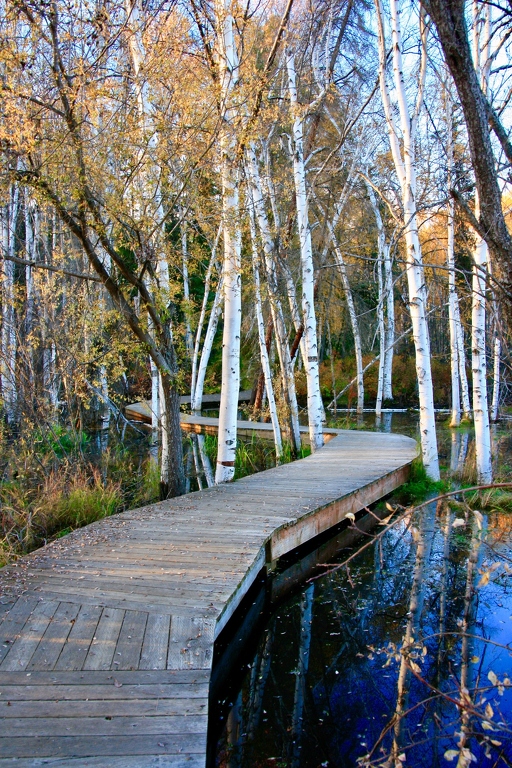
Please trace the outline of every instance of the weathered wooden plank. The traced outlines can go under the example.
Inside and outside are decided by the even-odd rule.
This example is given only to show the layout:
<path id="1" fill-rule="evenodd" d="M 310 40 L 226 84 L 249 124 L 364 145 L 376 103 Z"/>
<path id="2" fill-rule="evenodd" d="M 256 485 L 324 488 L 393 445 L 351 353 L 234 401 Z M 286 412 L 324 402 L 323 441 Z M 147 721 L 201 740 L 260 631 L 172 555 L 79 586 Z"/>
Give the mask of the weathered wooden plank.
<path id="1" fill-rule="evenodd" d="M 95 702 L 102 702 L 119 701 L 129 698 L 135 700 L 175 700 L 207 702 L 208 696 L 208 682 L 170 685 L 160 684 L 148 684 L 132 685 L 122 684 L 120 688 L 116 687 L 114 681 L 119 677 L 117 672 L 111 686 L 83 685 L 63 685 L 53 686 L 48 690 L 44 691 L 41 686 L 2 686 L 2 698 L 12 703 L 16 701 L 25 702 L 38 702 L 39 711 L 43 711 L 41 702 L 50 702 L 64 701 L 69 703 L 76 701 L 81 704 L 86 701 Z"/>
<path id="2" fill-rule="evenodd" d="M 165 669 L 167 665 L 167 659 L 169 642 L 170 624 L 170 616 L 163 614 L 150 614 L 148 617 L 140 661 L 139 665 L 139 669 Z"/>
<path id="3" fill-rule="evenodd" d="M 104 608 L 86 657 L 83 667 L 84 670 L 106 670 L 111 668 L 118 639 L 125 613 L 124 610 L 112 608 Z"/>
<path id="4" fill-rule="evenodd" d="M 144 735 L 130 734 L 129 739 L 125 734 L 121 736 L 72 736 L 62 737 L 48 736 L 5 738 L 0 739 L 0 757 L 61 756 L 77 757 L 107 756 L 158 754 L 166 755 L 173 754 L 206 754 L 206 733 L 198 733 L 158 734 Z"/>
<path id="5" fill-rule="evenodd" d="M 20 597 L 13 606 L 5 618 L 0 628 L 0 662 L 9 652 L 18 635 L 29 618 L 32 612 L 38 603 L 37 599 L 32 598 Z"/>
<path id="6" fill-rule="evenodd" d="M 119 637 L 111 667 L 114 670 L 133 670 L 138 669 L 148 614 L 140 611 L 126 611 Z"/>
<path id="7" fill-rule="evenodd" d="M 215 621 L 179 616 L 172 616 L 168 658 L 166 666 L 170 669 L 210 669 L 213 657 L 213 646 L 215 626 Z"/>
<path id="8" fill-rule="evenodd" d="M 155 715 L 142 717 L 132 716 L 116 716 L 114 711 L 114 715 L 105 717 L 67 717 L 63 716 L 51 718 L 45 717 L 27 717 L 19 719 L 0 719 L 0 739 L 21 737 L 26 738 L 44 736 L 49 733 L 53 736 L 74 737 L 93 736 L 94 739 L 106 736 L 114 737 L 124 735 L 128 742 L 133 734 L 142 735 L 159 734 L 201 734 L 207 731 L 207 715 L 179 715 L 163 716 Z"/>
<path id="9" fill-rule="evenodd" d="M 157 755 L 145 754 L 136 756 L 124 755 L 120 757 L 110 755 L 98 757 L 76 757 L 13 758 L 0 759 L 0 768 L 41 768 L 49 766 L 56 768 L 108 768 L 130 768 L 204 768 L 204 756 L 195 754 L 184 755 L 180 754 L 168 755 Z"/>
<path id="10" fill-rule="evenodd" d="M 63 602 L 58 607 L 26 669 L 53 669 L 76 619 L 79 609 L 79 605 Z"/>
<path id="11" fill-rule="evenodd" d="M 40 700 L 0 700 L 0 718 L 39 718 L 43 714 L 46 718 L 100 717 L 167 716 L 204 715 L 207 711 L 207 701 L 206 697 L 196 698 L 155 698 L 102 699 L 67 700 L 45 701 L 44 712 L 42 713 Z"/>
<path id="12" fill-rule="evenodd" d="M 73 671 L 69 670 L 46 672 L 48 671 L 35 670 L 30 673 L 8 672 L 0 672 L 0 686 L 20 686 L 20 688 L 35 689 L 47 686 L 72 686 L 85 685 L 115 687 L 115 680 L 125 685 L 178 685 L 208 683 L 210 675 L 209 670 L 147 670 L 129 671 L 121 670 L 115 673 L 111 671 Z"/>
<path id="13" fill-rule="evenodd" d="M 58 606 L 57 602 L 40 602 L 34 609 L 19 635 L 12 645 L 0 666 L 0 670 L 6 670 L 13 671 L 25 669 L 44 634 Z"/>
<path id="14" fill-rule="evenodd" d="M 97 606 L 82 605 L 76 620 L 68 636 L 67 641 L 55 665 L 55 670 L 77 670 L 81 669 L 86 657 L 100 617 L 102 612 L 102 608 Z"/>

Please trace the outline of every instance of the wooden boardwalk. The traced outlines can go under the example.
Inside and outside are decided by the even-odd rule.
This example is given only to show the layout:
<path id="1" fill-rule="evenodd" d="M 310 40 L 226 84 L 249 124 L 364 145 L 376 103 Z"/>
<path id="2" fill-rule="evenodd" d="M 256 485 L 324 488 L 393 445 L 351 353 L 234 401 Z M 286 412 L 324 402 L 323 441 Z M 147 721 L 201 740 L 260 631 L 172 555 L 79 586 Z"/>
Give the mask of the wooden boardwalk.
<path id="1" fill-rule="evenodd" d="M 127 405 L 124 409 L 126 416 L 130 419 L 143 422 L 147 424 L 151 424 L 152 418 L 151 402 L 147 400 L 137 402 Z M 220 403 L 220 393 L 215 394 L 206 394 L 202 396 L 202 405 L 204 409 L 207 406 L 218 406 Z M 239 391 L 238 402 L 241 403 L 250 402 L 253 394 L 252 390 Z M 189 393 L 180 397 L 180 405 L 190 405 L 191 401 L 191 397 Z"/>
<path id="2" fill-rule="evenodd" d="M 261 570 L 272 561 L 396 488 L 407 479 L 409 464 L 416 454 L 415 442 L 405 436 L 341 430 L 321 451 L 305 459 L 239 481 L 114 516 L 66 536 L 0 572 L 2 622 L 0 628 L 0 767 L 85 766 L 144 768 L 148 766 L 197 767 L 206 765 L 208 694 L 214 642 Z"/>

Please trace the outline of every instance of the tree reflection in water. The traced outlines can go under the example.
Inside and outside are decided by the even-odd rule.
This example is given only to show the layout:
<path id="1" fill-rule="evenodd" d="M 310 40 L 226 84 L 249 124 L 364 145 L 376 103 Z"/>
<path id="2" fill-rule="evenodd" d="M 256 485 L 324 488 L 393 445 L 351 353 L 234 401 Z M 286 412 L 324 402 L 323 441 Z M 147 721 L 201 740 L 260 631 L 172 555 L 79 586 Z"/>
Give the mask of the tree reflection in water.
<path id="1" fill-rule="evenodd" d="M 280 606 L 270 620 L 228 720 L 217 751 L 217 765 L 244 768 L 259 766 L 381 768 L 487 765 L 491 768 L 512 765 L 512 560 L 510 554 L 510 516 L 496 512 L 484 517 L 459 501 L 455 504 L 444 501 L 402 516 L 401 521 L 343 567 L 303 587 L 300 593 Z M 452 462 L 458 463 L 462 446 L 453 446 Z"/>

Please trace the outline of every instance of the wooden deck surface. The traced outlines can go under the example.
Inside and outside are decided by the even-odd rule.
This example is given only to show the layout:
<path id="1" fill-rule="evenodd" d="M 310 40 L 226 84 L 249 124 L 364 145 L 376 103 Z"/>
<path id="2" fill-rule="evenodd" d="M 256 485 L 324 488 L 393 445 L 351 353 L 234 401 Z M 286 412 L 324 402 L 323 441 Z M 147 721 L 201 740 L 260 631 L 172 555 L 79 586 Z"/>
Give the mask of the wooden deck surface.
<path id="1" fill-rule="evenodd" d="M 76 531 L 0 571 L 0 766 L 91 766 L 135 768 L 150 766 L 205 766 L 207 744 L 208 692 L 214 641 L 265 564 L 272 561 L 389 492 L 406 480 L 409 464 L 416 454 L 415 441 L 399 435 L 339 430 L 338 436 L 313 456 L 238 481 L 118 515 Z"/>
<path id="2" fill-rule="evenodd" d="M 151 402 L 147 400 L 137 402 L 127 405 L 124 409 L 128 418 L 133 420 L 140 421 L 151 424 L 152 418 Z M 206 406 L 214 406 L 220 404 L 220 393 L 206 394 L 202 396 L 203 409 Z M 253 390 L 245 390 L 239 392 L 238 401 L 240 403 L 251 401 Z M 180 397 L 180 405 L 190 405 L 191 401 L 191 397 L 189 393 Z"/>

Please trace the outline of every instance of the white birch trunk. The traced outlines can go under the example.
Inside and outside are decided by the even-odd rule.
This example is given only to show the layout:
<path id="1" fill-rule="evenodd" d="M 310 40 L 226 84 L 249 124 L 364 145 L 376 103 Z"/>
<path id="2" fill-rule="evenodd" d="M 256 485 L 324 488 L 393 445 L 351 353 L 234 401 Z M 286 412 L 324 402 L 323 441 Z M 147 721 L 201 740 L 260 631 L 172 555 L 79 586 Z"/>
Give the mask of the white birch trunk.
<path id="1" fill-rule="evenodd" d="M 35 384 L 34 371 L 33 348 L 32 335 L 34 331 L 35 301 L 35 290 L 32 266 L 25 265 L 25 289 L 26 293 L 25 314 L 25 336 L 24 347 L 28 376 L 28 382 L 33 393 Z M 36 260 L 37 250 L 35 218 L 36 216 L 36 205 L 26 189 L 25 194 L 24 208 L 25 218 L 25 255 L 26 259 L 31 261 Z"/>
<path id="2" fill-rule="evenodd" d="M 455 279 L 454 238 L 455 225 L 454 220 L 454 200 L 449 195 L 448 206 L 447 237 L 447 260 L 449 295 L 449 326 L 450 348 L 451 378 L 451 413 L 450 426 L 455 427 L 460 424 L 460 377 L 459 352 L 457 335 L 457 318 L 458 298 Z M 449 190 L 452 184 L 453 164 L 453 154 L 452 107 L 451 94 L 447 88 L 446 95 L 447 157 L 448 175 L 447 182 Z"/>
<path id="3" fill-rule="evenodd" d="M 234 20 L 232 16 L 230 0 L 217 0 L 216 4 L 219 44 L 219 66 L 221 83 L 222 117 L 220 136 L 224 239 L 223 281 L 224 285 L 224 321 L 222 355 L 222 375 L 218 435 L 218 450 L 215 480 L 217 484 L 230 481 L 234 478 L 237 434 L 237 417 L 240 374 L 241 292 L 241 235 L 239 225 L 239 187 L 238 170 L 235 165 L 234 110 L 231 104 L 234 89 L 238 80 L 238 61 L 234 36 Z"/>
<path id="4" fill-rule="evenodd" d="M 281 373 L 283 393 L 289 410 L 290 428 L 290 438 L 294 452 L 299 452 L 301 447 L 300 431 L 296 393 L 293 369 L 293 361 L 291 360 L 282 308 L 277 291 L 277 280 L 270 227 L 264 204 L 262 188 L 254 146 L 252 144 L 247 151 L 248 164 L 247 171 L 251 197 L 260 233 L 265 260 L 268 294 Z"/>
<path id="5" fill-rule="evenodd" d="M 198 434 L 197 437 L 199 451 L 207 485 L 208 487 L 212 487 L 215 483 L 214 475 L 210 460 L 206 452 L 205 443 L 205 438 L 203 434 Z"/>
<path id="6" fill-rule="evenodd" d="M 361 339 L 357 317 L 350 284 L 343 255 L 337 243 L 334 231 L 331 222 L 327 220 L 327 225 L 334 251 L 337 264 L 339 269 L 348 310 L 353 337 L 356 363 L 357 414 L 362 414 L 364 407 L 364 383 L 362 347 Z"/>
<path id="7" fill-rule="evenodd" d="M 493 387 L 493 392 L 491 408 L 491 421 L 495 422 L 498 420 L 499 410 L 500 386 L 500 370 L 501 348 L 501 341 L 497 335 L 494 340 L 494 344 Z"/>
<path id="8" fill-rule="evenodd" d="M 395 168 L 400 182 L 402 197 L 406 246 L 406 271 L 409 295 L 409 303 L 415 348 L 416 369 L 419 393 L 421 450 L 423 463 L 428 476 L 435 481 L 440 478 L 435 422 L 434 402 L 430 355 L 430 345 L 426 309 L 427 294 L 423 270 L 422 257 L 418 233 L 416 202 L 415 151 L 415 137 L 416 125 L 423 98 L 426 69 L 426 30 L 424 16 L 420 13 L 420 26 L 422 55 L 419 86 L 415 108 L 412 116 L 407 100 L 402 61 L 402 44 L 400 24 L 400 0 L 390 0 L 391 15 L 394 82 L 401 127 L 401 137 L 403 145 L 403 155 L 386 79 L 386 48 L 383 13 L 381 0 L 375 0 L 378 25 L 380 68 L 379 72 L 381 93 Z"/>
<path id="9" fill-rule="evenodd" d="M 8 423 L 15 423 L 17 412 L 16 361 L 17 349 L 14 303 L 14 262 L 3 259 L 2 302 L 2 327 L 1 346 L 0 373 L 1 393 L 5 417 Z M 15 186 L 11 188 L 8 204 L 3 208 L 2 227 L 2 244 L 4 252 L 12 258 L 15 254 L 15 231 L 19 208 L 19 188 Z"/>
<path id="10" fill-rule="evenodd" d="M 193 413 L 199 414 L 202 407 L 202 399 L 207 368 L 217 328 L 222 306 L 223 288 L 223 281 L 221 277 L 218 285 L 211 311 L 199 362 L 191 403 L 191 409 Z"/>
<path id="11" fill-rule="evenodd" d="M 486 360 L 486 285 L 488 250 L 486 242 L 476 233 L 476 244 L 474 255 L 472 294 L 472 370 L 473 392 L 473 415 L 475 431 L 475 438 L 477 481 L 481 483 L 492 483 L 491 443 L 487 391 Z"/>
<path id="12" fill-rule="evenodd" d="M 464 340 L 464 331 L 460 317 L 460 310 L 458 300 L 454 306 L 455 316 L 455 323 L 457 342 L 461 397 L 462 401 L 463 421 L 470 421 L 471 417 L 471 409 L 468 380 L 466 369 L 466 354 Z"/>
<path id="13" fill-rule="evenodd" d="M 298 103 L 294 56 L 288 53 L 287 58 L 288 86 L 293 117 L 293 166 L 301 256 L 302 288 L 302 311 L 304 330 L 304 340 L 306 359 L 305 369 L 307 385 L 308 417 L 310 442 L 313 453 L 324 445 L 323 431 L 323 420 L 324 414 L 320 390 L 316 318 L 314 303 L 314 272 L 311 235 L 309 220 L 303 148 L 303 120 Z"/>
<path id="14" fill-rule="evenodd" d="M 295 284 L 288 264 L 280 264 L 285 278 L 289 305 L 294 328 L 297 334 L 301 325 L 301 316 L 297 301 Z M 304 367 L 306 363 L 306 356 L 304 336 L 302 335 L 299 344 L 299 348 L 301 353 L 301 357 Z M 298 358 L 297 353 L 292 361 L 294 366 Z"/>
<path id="15" fill-rule="evenodd" d="M 194 350 L 193 339 L 190 322 L 190 291 L 189 280 L 188 263 L 189 259 L 188 254 L 188 246 L 187 229 L 186 224 L 183 219 L 184 211 L 182 211 L 182 220 L 180 226 L 181 233 L 182 255 L 183 288 L 185 303 L 185 344 L 188 356 L 192 360 Z"/>
<path id="16" fill-rule="evenodd" d="M 392 384 L 393 376 L 393 366 L 395 335 L 394 287 L 391 256 L 389 243 L 384 242 L 383 259 L 385 281 L 384 289 L 386 302 L 385 337 L 385 361 L 383 373 L 383 400 L 393 400 L 393 394 Z"/>
<path id="17" fill-rule="evenodd" d="M 218 230 L 211 254 L 205 278 L 205 285 L 203 298 L 200 315 L 195 336 L 191 370 L 191 410 L 194 411 L 195 395 L 199 357 L 199 351 L 207 307 L 213 270 L 216 263 L 216 256 L 218 243 L 222 232 L 222 223 Z M 201 403 L 199 403 L 199 411 L 201 407 Z"/>
<path id="18" fill-rule="evenodd" d="M 258 262 L 259 258 L 258 253 L 256 234 L 256 229 L 253 210 L 250 208 L 249 213 L 249 217 L 252 251 L 252 261 L 255 293 L 256 311 L 256 318 L 258 329 L 258 336 L 260 351 L 260 357 L 265 381 L 265 385 L 274 437 L 276 456 L 278 463 L 282 456 L 282 442 L 281 433 L 274 394 L 270 364 L 266 344 L 266 332 L 262 309 L 260 281 Z"/>
<path id="19" fill-rule="evenodd" d="M 475 431 L 475 442 L 477 481 L 481 483 L 492 483 L 491 440 L 487 392 L 486 337 L 486 280 L 488 272 L 488 244 L 475 232 L 476 241 L 473 258 L 472 301 L 472 371 L 473 393 L 473 415 Z M 475 67 L 479 75 L 482 89 L 486 94 L 488 82 L 488 70 L 487 66 L 490 28 L 485 24 L 483 37 L 481 34 L 481 20 L 478 4 L 473 2 L 473 48 Z M 477 192 L 475 199 L 475 216 L 479 219 L 480 203 Z M 481 60 L 481 53 L 483 58 L 483 67 Z"/>
<path id="20" fill-rule="evenodd" d="M 379 301 L 377 311 L 380 346 L 380 353 L 376 410 L 377 416 L 382 412 L 382 399 L 392 399 L 392 372 L 395 332 L 394 325 L 394 304 L 392 271 L 389 245 L 386 241 L 386 233 L 375 194 L 371 185 L 367 183 L 367 190 L 374 214 L 376 222 L 378 237 L 377 243 L 378 251 L 378 273 Z"/>
<path id="21" fill-rule="evenodd" d="M 386 358 L 385 351 L 385 345 L 386 341 L 385 336 L 384 307 L 382 253 L 380 247 L 378 250 L 378 260 L 376 265 L 377 271 L 378 290 L 377 323 L 380 354 L 375 412 L 380 424 L 380 419 L 382 412 L 383 386 L 384 382 L 384 367 Z"/>

